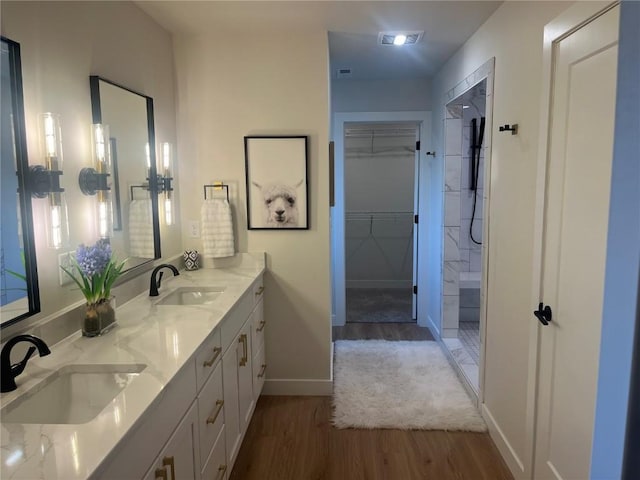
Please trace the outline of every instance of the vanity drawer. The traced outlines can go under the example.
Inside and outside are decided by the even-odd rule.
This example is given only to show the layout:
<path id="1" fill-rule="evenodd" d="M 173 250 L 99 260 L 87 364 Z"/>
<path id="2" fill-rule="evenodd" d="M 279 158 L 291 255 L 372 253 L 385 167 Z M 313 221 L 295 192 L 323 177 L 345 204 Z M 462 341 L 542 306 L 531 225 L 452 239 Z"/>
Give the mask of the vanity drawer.
<path id="1" fill-rule="evenodd" d="M 252 314 L 251 321 L 252 350 L 255 352 L 263 346 L 264 342 L 264 338 L 266 322 L 265 323 L 263 308 L 263 303 L 260 299 Z"/>
<path id="2" fill-rule="evenodd" d="M 218 363 L 217 367 L 207 382 L 198 396 L 199 439 L 200 449 L 200 468 L 203 468 L 210 453 L 224 426 L 224 411 L 222 375 L 222 370 L 221 363 Z"/>
<path id="3" fill-rule="evenodd" d="M 226 460 L 226 451 L 224 427 L 215 443 L 213 450 L 205 466 L 202 470 L 202 480 L 226 480 L 230 474 Z"/>
<path id="4" fill-rule="evenodd" d="M 253 293 L 250 288 L 249 291 L 243 296 L 230 313 L 223 321 L 220 327 L 223 352 L 223 354 L 232 343 L 245 322 L 249 317 L 253 309 Z"/>
<path id="5" fill-rule="evenodd" d="M 220 329 L 216 328 L 207 338 L 199 348 L 195 356 L 196 376 L 196 383 L 198 392 L 201 389 L 222 358 L 222 350 Z"/>
<path id="6" fill-rule="evenodd" d="M 256 304 L 263 298 L 264 292 L 264 288 L 263 277 L 261 274 L 255 282 L 254 282 L 252 290 L 253 292 L 254 304 Z"/>
<path id="7" fill-rule="evenodd" d="M 265 353 L 265 349 L 263 344 L 255 355 L 254 355 L 252 367 L 253 369 L 253 392 L 254 398 L 256 402 L 261 393 L 265 380 L 267 367 Z"/>

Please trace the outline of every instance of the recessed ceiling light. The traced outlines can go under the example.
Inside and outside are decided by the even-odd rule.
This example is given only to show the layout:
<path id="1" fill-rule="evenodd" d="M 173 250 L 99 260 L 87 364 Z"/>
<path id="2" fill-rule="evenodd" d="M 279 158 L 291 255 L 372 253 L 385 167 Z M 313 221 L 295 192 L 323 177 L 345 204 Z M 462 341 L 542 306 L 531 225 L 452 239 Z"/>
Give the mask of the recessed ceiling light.
<path id="1" fill-rule="evenodd" d="M 393 42 L 394 45 L 404 45 L 406 42 L 407 38 L 405 35 L 399 34 L 401 35 L 396 35 Z"/>
<path id="2" fill-rule="evenodd" d="M 398 31 L 396 32 L 380 32 L 378 36 L 378 44 L 388 46 L 412 45 L 418 43 L 421 39 L 425 31 L 412 31 L 402 32 Z"/>

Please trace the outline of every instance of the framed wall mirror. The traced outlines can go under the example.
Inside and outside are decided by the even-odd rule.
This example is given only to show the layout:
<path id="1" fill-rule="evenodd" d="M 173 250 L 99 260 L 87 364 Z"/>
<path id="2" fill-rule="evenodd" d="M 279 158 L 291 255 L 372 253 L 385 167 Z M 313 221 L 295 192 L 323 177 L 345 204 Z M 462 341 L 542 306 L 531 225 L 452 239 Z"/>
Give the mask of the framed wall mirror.
<path id="1" fill-rule="evenodd" d="M 1 185 L 0 192 L 1 215 L 0 230 L 0 328 L 7 327 L 22 319 L 40 312 L 40 308 L 31 204 L 31 196 L 27 189 L 28 163 L 25 128 L 20 52 L 20 44 L 0 36 L 1 40 L 0 88 L 1 92 L 0 107 L 1 111 L 0 124 L 1 136 L 0 181 Z"/>
<path id="2" fill-rule="evenodd" d="M 157 178 L 156 167 L 153 103 L 152 98 L 97 76 L 90 76 L 90 83 L 93 123 L 108 126 L 112 168 L 111 189 L 113 216 L 113 235 L 110 241 L 114 252 L 120 258 L 128 260 L 124 269 L 129 269 L 161 257 L 158 205 L 158 197 L 155 187 L 155 183 L 148 180 Z"/>

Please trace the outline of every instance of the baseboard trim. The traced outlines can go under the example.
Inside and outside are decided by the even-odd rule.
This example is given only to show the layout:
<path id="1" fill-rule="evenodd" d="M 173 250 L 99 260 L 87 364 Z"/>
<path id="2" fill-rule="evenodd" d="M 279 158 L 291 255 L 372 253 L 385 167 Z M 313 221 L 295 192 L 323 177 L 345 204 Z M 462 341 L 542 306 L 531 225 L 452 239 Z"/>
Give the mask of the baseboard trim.
<path id="1" fill-rule="evenodd" d="M 438 327 L 430 315 L 427 315 L 427 325 L 426 325 L 430 330 L 435 339 L 440 337 L 440 331 Z"/>
<path id="2" fill-rule="evenodd" d="M 486 404 L 482 404 L 481 413 L 488 427 L 489 433 L 500 453 L 515 479 L 525 479 L 524 465 L 521 461 L 497 423 Z"/>
<path id="3" fill-rule="evenodd" d="M 322 380 L 294 379 L 266 379 L 262 393 L 264 395 L 311 396 L 331 396 L 333 393 L 333 383 L 332 379 Z"/>

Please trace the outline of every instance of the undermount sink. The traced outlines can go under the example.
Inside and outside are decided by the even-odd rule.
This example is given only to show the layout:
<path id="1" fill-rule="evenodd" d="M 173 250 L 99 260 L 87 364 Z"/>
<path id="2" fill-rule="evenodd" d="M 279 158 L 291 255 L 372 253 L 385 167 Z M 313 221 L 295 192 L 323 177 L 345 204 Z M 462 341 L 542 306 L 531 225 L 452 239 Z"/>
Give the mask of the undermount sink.
<path id="1" fill-rule="evenodd" d="M 179 287 L 156 303 L 159 305 L 205 305 L 212 304 L 224 291 L 226 287 Z"/>
<path id="2" fill-rule="evenodd" d="M 61 368 L 5 407 L 0 412 L 3 423 L 46 424 L 80 424 L 89 422 L 93 419 L 147 367 L 143 364 L 110 365 L 98 364 L 96 365 L 72 365 Z"/>

